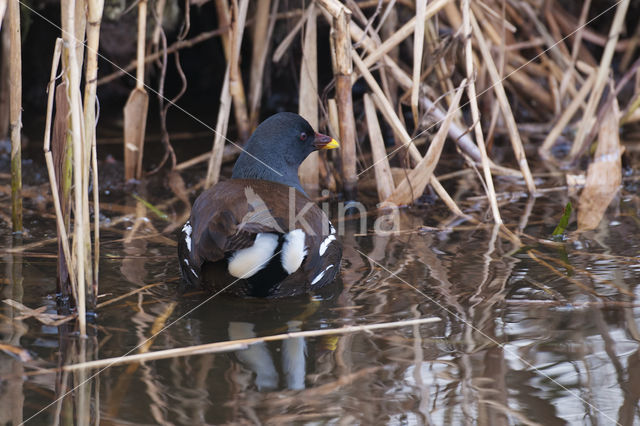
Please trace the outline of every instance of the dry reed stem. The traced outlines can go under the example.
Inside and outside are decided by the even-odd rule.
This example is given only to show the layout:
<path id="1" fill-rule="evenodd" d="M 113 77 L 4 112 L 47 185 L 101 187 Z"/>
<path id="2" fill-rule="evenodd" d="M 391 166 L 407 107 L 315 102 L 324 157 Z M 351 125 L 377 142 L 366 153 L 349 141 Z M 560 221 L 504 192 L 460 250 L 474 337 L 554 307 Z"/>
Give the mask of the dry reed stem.
<path id="1" fill-rule="evenodd" d="M 299 114 L 308 121 L 312 128 L 318 130 L 318 78 L 317 55 L 317 12 L 313 3 L 308 6 L 310 10 L 305 27 L 305 34 L 302 52 L 302 58 L 300 70 Z M 317 151 L 311 153 L 304 161 L 299 170 L 300 180 L 304 188 L 310 193 L 316 193 L 319 189 L 319 154 Z"/>
<path id="2" fill-rule="evenodd" d="M 255 128 L 259 120 L 260 102 L 262 95 L 263 75 L 266 62 L 267 54 L 275 25 L 277 9 L 279 4 L 279 0 L 274 1 L 273 7 L 271 7 L 271 0 L 258 1 L 255 16 L 256 21 L 254 25 L 254 30 L 252 35 L 253 43 L 250 77 L 249 106 L 249 116 L 251 129 Z"/>
<path id="3" fill-rule="evenodd" d="M 56 223 L 69 275 L 74 300 L 78 301 L 76 272 L 72 261 L 71 251 L 69 247 L 69 241 L 66 229 L 64 216 L 62 211 L 53 158 L 50 148 L 52 119 L 56 77 L 61 55 L 63 42 L 62 38 L 57 38 L 54 49 L 50 78 L 47 88 L 48 94 L 43 148 L 48 172 L 56 218 Z"/>
<path id="4" fill-rule="evenodd" d="M 155 19 L 155 25 L 152 36 L 151 42 L 154 49 L 158 48 L 160 41 L 161 34 L 162 30 L 162 25 L 164 17 L 164 12 L 166 4 L 166 0 L 157 0 L 155 4 L 155 13 L 154 11 Z"/>
<path id="5" fill-rule="evenodd" d="M 230 56 L 230 34 L 233 29 L 230 22 L 231 19 L 227 0 L 215 0 L 214 3 L 216 10 L 216 14 L 218 21 L 218 26 L 226 31 L 221 34 L 222 44 L 224 55 L 227 60 Z"/>
<path id="6" fill-rule="evenodd" d="M 99 260 L 99 219 L 100 215 L 99 204 L 99 188 L 97 162 L 96 131 L 96 102 L 98 54 L 100 31 L 100 26 L 103 10 L 104 0 L 88 0 L 87 17 L 87 58 L 85 80 L 84 114 L 85 130 L 85 143 L 90 144 L 93 192 L 94 224 L 94 239 L 93 254 L 94 258 L 92 290 L 90 299 L 92 304 L 95 304 L 98 292 Z M 90 169 L 87 164 L 86 170 Z"/>
<path id="7" fill-rule="evenodd" d="M 240 63 L 241 58 L 240 53 L 241 42 L 245 28 L 246 14 L 246 9 L 242 17 L 238 17 L 239 11 L 237 1 L 232 0 L 232 26 L 239 29 L 232 31 L 230 41 L 232 47 L 236 45 L 239 47 L 230 49 L 231 55 L 227 58 L 230 65 L 229 86 L 229 90 L 233 100 L 234 112 L 238 135 L 238 139 L 244 142 L 249 138 L 251 131 L 251 124 L 249 118 L 243 81 L 241 76 Z"/>
<path id="8" fill-rule="evenodd" d="M 402 182 L 397 186 L 395 190 L 384 202 L 398 205 L 403 205 L 411 203 L 421 196 L 430 180 L 440 157 L 449 129 L 449 127 L 456 114 L 463 91 L 467 81 L 464 79 L 461 83 L 451 103 L 446 117 L 437 133 L 433 139 L 426 154 Z"/>
<path id="9" fill-rule="evenodd" d="M 391 117 L 386 116 L 384 111 L 386 98 L 381 99 L 378 95 L 374 93 L 373 98 L 374 102 L 377 107 L 383 114 L 392 127 L 395 133 L 408 149 L 412 159 L 417 165 L 422 159 L 422 157 L 412 141 L 406 130 L 401 124 L 394 126 L 389 120 Z M 456 215 L 465 216 L 462 211 L 440 183 L 435 176 L 432 175 L 429 182 L 438 195 L 451 211 Z M 357 64 L 362 64 L 362 62 L 357 55 L 354 55 L 354 61 Z M 362 75 L 370 74 L 366 68 Z M 391 108 L 391 113 L 395 116 L 395 112 Z M 395 118 L 399 121 L 396 116 Z"/>
<path id="10" fill-rule="evenodd" d="M 469 83 L 467 88 L 474 130 L 476 138 L 476 142 L 481 154 L 481 161 L 484 177 L 484 182 L 495 224 L 501 224 L 502 222 L 498 206 L 485 143 L 480 120 L 480 115 L 477 100 L 477 96 L 475 84 L 475 72 L 473 60 L 472 39 L 472 31 L 470 21 L 470 9 L 469 0 L 462 0 L 463 25 L 463 29 L 465 40 L 465 63 L 467 76 Z"/>
<path id="11" fill-rule="evenodd" d="M 355 122 L 353 106 L 351 76 L 353 71 L 351 37 L 349 32 L 350 12 L 347 8 L 341 7 L 338 15 L 333 17 L 332 30 L 334 54 L 336 66 L 334 70 L 336 101 L 338 109 L 341 149 L 340 149 L 343 183 L 343 190 L 348 200 L 355 198 L 357 192 L 356 145 Z M 321 3 L 338 3 L 333 0 L 328 2 L 321 1 Z"/>
<path id="12" fill-rule="evenodd" d="M 543 86 L 534 79 L 530 77 L 522 70 L 516 71 L 516 68 L 509 65 L 505 65 L 505 73 L 508 77 L 508 81 L 512 83 L 516 89 L 522 93 L 524 98 L 530 97 L 532 99 L 529 102 L 538 104 L 535 106 L 542 106 L 545 110 L 554 112 L 555 105 L 552 97 Z M 555 83 L 555 78 L 551 80 Z"/>
<path id="13" fill-rule="evenodd" d="M 74 29 L 67 28 L 62 24 L 62 28 L 70 32 L 72 36 L 74 36 L 76 40 L 84 40 L 85 30 L 85 24 L 84 20 L 85 10 L 85 0 L 75 0 L 74 19 Z M 77 65 L 81 68 L 84 54 L 84 46 L 79 43 L 76 47 L 76 57 Z M 65 1 L 60 2 L 61 12 L 61 23 L 64 23 L 65 18 L 67 15 L 67 7 L 68 3 Z M 68 69 L 68 56 L 63 53 L 62 57 L 63 69 Z"/>
<path id="14" fill-rule="evenodd" d="M 583 102 L 593 87 L 595 80 L 595 73 L 591 73 L 591 74 L 580 89 L 576 97 L 574 97 L 569 105 L 564 110 L 557 122 L 549 132 L 543 143 L 538 150 L 540 156 L 546 160 L 551 160 L 553 157 L 550 152 L 551 148 L 569 123 L 580 107 L 584 107 Z"/>
<path id="15" fill-rule="evenodd" d="M 396 31 L 394 33 L 390 38 L 386 40 L 378 47 L 371 51 L 369 56 L 363 60 L 368 69 L 386 56 L 388 52 L 403 41 L 413 33 L 416 25 L 416 18 L 414 17 Z M 425 20 L 429 19 L 438 13 L 442 9 L 453 1 L 451 0 L 437 0 L 428 3 L 424 12 L 424 18 Z M 356 25 L 358 24 L 352 23 L 351 28 L 352 34 Z"/>
<path id="16" fill-rule="evenodd" d="M 481 162 L 481 154 L 471 139 L 467 134 L 466 129 L 461 129 L 454 123 L 451 124 L 451 136 L 463 151 L 477 162 Z M 390 70 L 397 83 L 405 90 L 409 90 L 412 85 L 411 78 L 388 56 L 383 56 L 384 63 Z M 367 36 L 364 33 L 353 21 L 350 28 L 352 37 L 355 42 L 361 44 L 371 56 L 374 52 L 378 51 L 375 42 Z M 446 113 L 431 101 L 425 97 L 421 97 L 420 102 L 425 104 L 424 108 L 439 121 L 444 119 Z M 495 165 L 490 162 L 491 167 L 499 169 L 506 174 L 514 175 L 514 172 L 521 176 L 519 172 Z M 427 8 L 427 15 L 430 6 L 435 6 L 439 3 L 431 3 Z M 393 128 L 394 126 L 393 122 L 389 122 Z M 415 153 L 413 153 L 411 158 L 415 158 Z M 382 112 L 388 111 L 385 107 L 385 111 L 381 109 Z M 421 155 L 416 161 L 421 160 Z M 401 121 L 399 127 L 403 127 Z M 376 101 L 376 96 L 373 100 Z M 390 110 L 393 111 L 393 106 Z M 364 75 L 365 79 L 368 78 Z"/>
<path id="17" fill-rule="evenodd" d="M 17 232 L 23 231 L 22 210 L 22 184 L 21 151 L 22 105 L 22 64 L 20 18 L 20 6 L 17 0 L 11 0 L 8 6 L 8 19 L 10 38 L 9 88 L 10 92 L 9 96 L 10 102 L 9 113 L 11 148 L 11 191 L 12 231 Z"/>
<path id="18" fill-rule="evenodd" d="M 382 90 L 371 73 L 366 67 L 358 55 L 354 53 L 353 58 L 353 62 L 373 92 L 373 99 L 388 123 L 401 142 L 408 150 L 415 165 L 423 158 L 396 113 L 393 107 L 385 96 Z"/>
<path id="19" fill-rule="evenodd" d="M 145 285 L 136 289 L 121 295 L 112 298 L 103 302 L 99 303 L 96 307 L 96 309 L 100 309 L 126 298 L 145 290 L 156 287 L 162 285 L 166 285 L 168 281 L 164 281 Z"/>
<path id="20" fill-rule="evenodd" d="M 74 193 L 75 204 L 74 215 L 74 230 L 75 234 L 74 241 L 76 274 L 77 278 L 77 300 L 78 318 L 80 335 L 84 337 L 86 333 L 85 266 L 90 253 L 86 253 L 86 247 L 83 223 L 86 210 L 83 204 L 83 192 L 89 190 L 83 181 L 83 135 L 81 129 L 82 115 L 80 109 L 79 98 L 76 94 L 80 85 L 80 70 L 76 55 L 76 40 L 72 30 L 75 26 L 75 4 L 73 0 L 65 0 L 67 16 L 62 16 L 63 24 L 63 39 L 68 58 L 68 88 L 71 117 L 71 136 L 73 147 L 73 160 L 74 168 L 73 175 L 75 188 Z"/>
<path id="21" fill-rule="evenodd" d="M 640 42 L 640 25 L 636 25 L 635 31 L 633 35 L 629 40 L 629 42 L 623 56 L 620 61 L 620 71 L 627 71 L 631 62 L 634 58 L 634 54 Z"/>
<path id="22" fill-rule="evenodd" d="M 419 122 L 418 101 L 420 90 L 422 61 L 425 37 L 426 6 L 427 0 L 416 0 L 416 22 L 414 32 L 413 67 L 411 97 L 410 103 L 413 116 L 414 124 L 417 128 Z"/>
<path id="23" fill-rule="evenodd" d="M 305 22 L 307 22 L 311 13 L 313 14 L 314 8 L 308 7 L 303 16 L 300 17 L 298 21 L 295 25 L 287 35 L 280 43 L 276 48 L 272 56 L 272 62 L 278 63 L 282 58 L 295 38 L 298 33 L 302 28 Z"/>
<path id="24" fill-rule="evenodd" d="M 528 3 L 523 2 L 519 5 L 534 24 L 536 29 L 544 40 L 547 47 L 546 52 L 550 55 L 554 62 L 560 66 L 565 71 L 570 65 L 570 61 L 567 57 L 567 52 L 563 51 L 564 45 L 563 43 L 556 43 L 559 38 L 555 38 L 548 30 L 547 27 L 541 21 L 536 13 Z"/>
<path id="25" fill-rule="evenodd" d="M 376 64 L 393 49 L 401 43 L 414 32 L 416 23 L 416 18 L 414 17 L 394 32 L 393 35 L 386 40 L 381 44 L 371 51 L 367 57 L 363 59 L 364 65 L 368 68 Z M 357 75 L 353 75 L 354 80 L 358 78 Z"/>
<path id="26" fill-rule="evenodd" d="M 144 63 L 146 32 L 147 10 L 147 0 L 140 0 L 138 4 L 138 25 L 137 48 L 136 87 L 132 90 L 124 108 L 124 148 L 125 180 L 142 178 L 142 163 L 149 98 L 144 86 Z"/>
<path id="27" fill-rule="evenodd" d="M 329 98 L 327 102 L 328 115 L 329 115 L 328 119 L 328 123 L 330 134 L 333 138 L 338 139 L 339 137 L 339 130 L 337 105 L 335 99 L 336 98 Z"/>
<path id="28" fill-rule="evenodd" d="M 385 200 L 394 192 L 394 183 L 389 164 L 382 134 L 377 117 L 374 105 L 369 95 L 365 93 L 364 98 L 364 105 L 372 154 L 378 198 L 380 202 Z"/>
<path id="29" fill-rule="evenodd" d="M 617 6 L 613 21 L 611 25 L 608 37 L 596 75 L 596 79 L 592 90 L 575 138 L 568 157 L 570 161 L 575 160 L 583 150 L 587 135 L 597 124 L 595 114 L 611 70 L 611 63 L 620 34 L 623 29 L 624 22 L 630 2 L 629 0 L 621 0 Z"/>
<path id="30" fill-rule="evenodd" d="M 62 366 L 62 371 L 74 371 L 84 369 L 94 369 L 136 362 L 140 362 L 209 353 L 219 353 L 245 349 L 252 344 L 285 340 L 287 339 L 304 338 L 331 335 L 349 334 L 391 328 L 396 328 L 438 322 L 441 318 L 425 318 L 366 325 L 348 326 L 339 328 L 314 330 L 294 332 L 268 336 L 212 343 L 157 351 L 113 358 L 91 361 L 85 363 Z M 51 373 L 59 370 L 43 370 L 39 373 Z"/>
<path id="31" fill-rule="evenodd" d="M 246 11 L 243 18 L 238 16 L 238 5 L 237 0 L 231 0 L 231 10 L 226 0 L 216 0 L 215 3 L 219 26 L 224 27 L 229 29 L 228 33 L 222 33 L 222 41 L 225 57 L 229 66 L 229 85 L 227 89 L 231 98 L 233 99 L 234 113 L 238 126 L 239 140 L 245 140 L 248 138 L 250 125 L 248 118 L 243 81 L 239 73 L 239 51 L 236 53 L 235 45 L 237 44 L 237 36 L 241 38 L 244 31 L 246 18 Z M 238 19 L 242 19 L 242 24 L 239 24 Z M 225 136 L 226 134 L 226 123 L 225 125 Z M 237 30 L 241 27 L 241 31 Z"/>
<path id="32" fill-rule="evenodd" d="M 578 23 L 579 30 L 575 34 L 572 47 L 571 58 L 571 63 L 567 73 L 566 73 L 561 82 L 560 89 L 560 98 L 564 98 L 567 86 L 570 85 L 576 72 L 575 67 L 582 44 L 582 36 L 588 14 L 591 4 L 591 0 L 586 0 L 583 4 Z"/>
<path id="33" fill-rule="evenodd" d="M 211 151 L 209 151 L 185 161 L 176 165 L 175 170 L 179 171 L 184 170 L 202 162 L 207 161 L 211 156 Z M 222 164 L 235 160 L 241 151 L 238 147 L 231 145 L 224 146 Z"/>
<path id="34" fill-rule="evenodd" d="M 137 56 L 136 58 L 138 65 L 136 69 L 136 88 L 140 89 L 144 89 L 144 65 L 146 33 L 147 9 L 147 0 L 139 0 L 138 5 L 138 19 Z"/>
<path id="35" fill-rule="evenodd" d="M 10 133 L 10 86 L 9 69 L 11 61 L 10 60 L 10 31 L 0 31 L 0 82 L 0 135 L 5 139 Z M 6 175 L 10 180 L 10 172 Z M 5 20 L 8 20 L 7 16 L 5 14 Z M 7 223 L 11 224 L 11 219 Z"/>
<path id="36" fill-rule="evenodd" d="M 520 135 L 503 85 L 501 79 L 483 35 L 472 12 L 469 10 L 471 24 L 472 28 L 483 57 L 492 82 L 492 86 L 503 114 L 509 134 L 515 158 L 522 173 L 529 192 L 535 195 L 536 188 L 529 167 Z"/>
<path id="37" fill-rule="evenodd" d="M 231 64 L 227 64 L 227 68 L 222 88 L 214 139 L 211 156 L 209 158 L 207 175 L 205 181 L 205 190 L 218 182 L 219 178 L 226 136 L 231 105 L 230 80 L 230 74 Z M 238 33 L 232 38 L 236 43 L 229 47 L 238 53 L 231 55 L 237 58 L 239 54 L 248 6 L 248 0 L 240 0 L 239 11 L 239 15 L 237 20 L 232 27 L 232 32 Z"/>
<path id="38" fill-rule="evenodd" d="M 453 93 L 455 87 L 451 78 L 451 72 L 443 55 L 439 55 L 437 51 L 438 46 L 442 46 L 438 32 L 433 19 L 426 22 L 425 36 L 427 49 L 427 55 L 438 58 L 430 64 L 428 69 L 422 75 L 422 79 L 426 78 L 431 73 L 430 69 L 435 70 L 436 78 L 445 97 L 448 105 L 451 101 L 451 93 Z M 458 109 L 454 122 L 462 123 L 462 111 Z"/>

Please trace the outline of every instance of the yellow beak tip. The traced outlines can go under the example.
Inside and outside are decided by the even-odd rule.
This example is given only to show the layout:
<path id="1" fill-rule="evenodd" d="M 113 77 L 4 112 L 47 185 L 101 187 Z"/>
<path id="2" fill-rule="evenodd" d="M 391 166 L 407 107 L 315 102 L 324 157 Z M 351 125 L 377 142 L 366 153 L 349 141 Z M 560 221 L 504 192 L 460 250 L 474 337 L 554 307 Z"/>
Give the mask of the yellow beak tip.
<path id="1" fill-rule="evenodd" d="M 336 140 L 332 138 L 330 142 L 323 147 L 323 149 L 335 149 L 340 147 L 340 145 L 337 140 Z"/>

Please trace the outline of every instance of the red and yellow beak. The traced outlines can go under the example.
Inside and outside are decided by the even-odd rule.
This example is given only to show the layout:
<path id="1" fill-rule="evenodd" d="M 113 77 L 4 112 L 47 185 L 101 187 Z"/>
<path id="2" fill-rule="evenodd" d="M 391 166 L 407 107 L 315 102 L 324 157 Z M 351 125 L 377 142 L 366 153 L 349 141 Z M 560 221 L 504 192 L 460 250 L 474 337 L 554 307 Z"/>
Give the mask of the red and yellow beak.
<path id="1" fill-rule="evenodd" d="M 325 150 L 339 148 L 340 146 L 338 142 L 330 136 L 319 133 L 315 133 L 315 139 L 314 144 L 317 149 L 321 150 Z"/>

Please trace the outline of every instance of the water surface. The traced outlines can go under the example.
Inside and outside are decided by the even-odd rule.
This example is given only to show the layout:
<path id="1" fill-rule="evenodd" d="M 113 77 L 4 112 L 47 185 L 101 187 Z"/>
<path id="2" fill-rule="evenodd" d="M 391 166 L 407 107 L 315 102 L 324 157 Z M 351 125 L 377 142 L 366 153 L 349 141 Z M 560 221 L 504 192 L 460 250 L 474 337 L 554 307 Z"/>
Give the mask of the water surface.
<path id="1" fill-rule="evenodd" d="M 71 323 L 57 326 L 43 324 L 27 312 L 3 303 L 0 308 L 0 368 L 0 423 L 59 424 L 94 422 L 104 424 L 503 424 L 639 424 L 640 387 L 640 202 L 628 185 L 597 230 L 553 244 L 547 242 L 566 202 L 564 191 L 533 199 L 506 200 L 501 207 L 507 227 L 522 240 L 520 246 L 492 224 L 479 225 L 452 218 L 438 203 L 400 212 L 401 232 L 390 235 L 362 234 L 358 223 L 346 223 L 341 281 L 320 295 L 281 300 L 248 300 L 198 293 L 181 294 L 174 234 L 158 237 L 150 227 L 142 226 L 132 235 L 136 208 L 130 207 L 130 218 L 103 230 L 100 266 L 100 303 L 151 283 L 157 285 L 98 309 L 87 339 L 79 339 Z M 19 252 L 3 251 L 0 296 L 49 313 L 57 313 L 55 297 L 55 244 L 42 241 L 55 236 L 54 218 L 29 201 L 26 222 L 30 234 L 18 239 L 11 236 L 6 224 L 1 225 L 5 248 L 36 243 Z M 437 316 L 439 322 L 360 332 L 257 343 L 242 350 L 186 356 L 70 373 L 54 370 L 62 365 L 138 352 L 153 334 L 149 351 L 301 331 L 390 322 Z M 484 214 L 488 206 L 481 199 L 460 204 L 468 211 Z M 146 212 L 146 222 L 161 230 L 168 224 Z M 120 216 L 104 208 L 105 225 Z M 104 198 L 108 202 L 132 204 L 131 200 Z"/>

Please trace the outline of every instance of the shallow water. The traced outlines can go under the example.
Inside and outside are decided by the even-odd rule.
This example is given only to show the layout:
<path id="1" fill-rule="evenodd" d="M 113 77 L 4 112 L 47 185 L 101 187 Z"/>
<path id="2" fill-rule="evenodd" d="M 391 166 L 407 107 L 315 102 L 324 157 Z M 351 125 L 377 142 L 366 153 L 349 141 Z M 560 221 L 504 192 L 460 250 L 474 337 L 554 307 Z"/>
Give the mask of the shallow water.
<path id="1" fill-rule="evenodd" d="M 171 238 L 148 236 L 153 232 L 142 226 L 131 241 L 125 240 L 132 221 L 103 230 L 100 269 L 100 303 L 150 283 L 158 285 L 98 309 L 88 339 L 79 339 L 70 325 L 48 326 L 16 308 L 0 303 L 0 336 L 3 350 L 0 354 L 0 424 L 13 423 L 189 424 L 318 423 L 345 424 L 639 424 L 640 384 L 640 204 L 633 190 L 626 189 L 599 229 L 555 245 L 535 240 L 548 238 L 560 216 L 565 199 L 553 193 L 533 200 L 521 198 L 501 206 L 505 221 L 524 245 L 517 246 L 494 226 L 452 221 L 446 226 L 448 211 L 430 206 L 400 212 L 401 233 L 386 236 L 361 234 L 357 223 L 346 223 L 341 282 L 317 296 L 280 300 L 249 300 L 178 291 L 176 247 Z M 242 350 L 172 358 L 71 373 L 51 370 L 63 365 L 136 353 L 148 338 L 159 332 L 146 349 L 151 351 L 298 331 L 382 323 L 437 316 L 440 322 L 306 338 L 297 337 L 252 345 Z M 55 315 L 55 244 L 48 243 L 12 253 L 3 250 L 0 295 Z M 4 247 L 26 245 L 56 236 L 52 217 L 37 213 L 33 203 L 25 221 L 32 234 L 21 241 L 13 239 L 3 223 Z M 482 212 L 487 207 L 480 201 L 463 207 Z M 150 216 L 158 230 L 167 224 Z M 104 211 L 112 220 L 118 214 Z"/>

